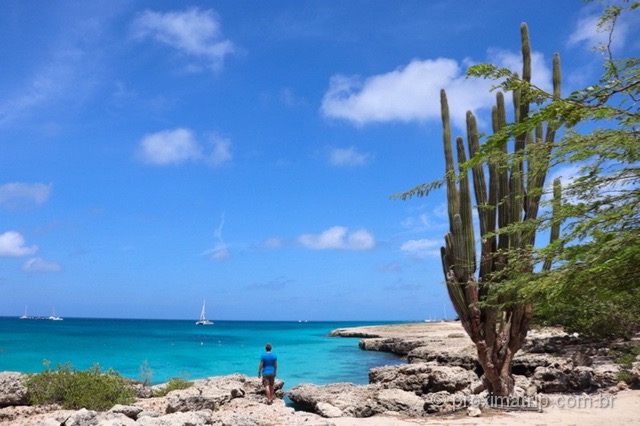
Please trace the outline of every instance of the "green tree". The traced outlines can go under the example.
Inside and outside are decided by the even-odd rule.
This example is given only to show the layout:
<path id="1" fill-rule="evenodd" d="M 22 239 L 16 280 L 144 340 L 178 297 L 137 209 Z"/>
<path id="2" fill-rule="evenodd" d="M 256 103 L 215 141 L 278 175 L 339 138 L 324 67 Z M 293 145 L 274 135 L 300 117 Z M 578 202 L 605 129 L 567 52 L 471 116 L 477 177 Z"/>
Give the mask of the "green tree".
<path id="1" fill-rule="evenodd" d="M 493 114 L 494 132 L 478 144 L 473 119 L 469 120 L 468 133 L 470 160 L 466 160 L 462 139 L 458 139 L 458 173 L 454 171 L 451 149 L 446 148 L 449 130 L 445 95 L 443 99 L 443 124 L 447 169 L 445 179 L 418 187 L 398 197 L 425 196 L 432 190 L 446 184 L 449 203 L 451 232 L 445 237 L 446 246 L 442 249 L 445 278 L 451 299 L 462 322 L 478 349 L 478 358 L 485 371 L 484 381 L 491 393 L 506 395 L 513 389 L 510 374 L 511 360 L 524 341 L 533 313 L 533 303 L 556 313 L 569 306 L 580 309 L 580 303 L 595 296 L 596 303 L 584 309 L 585 317 L 593 316 L 593 308 L 623 306 L 622 291 L 638 300 L 640 247 L 639 242 L 640 187 L 638 120 L 638 58 L 614 59 L 610 43 L 599 47 L 606 54 L 605 73 L 598 83 L 563 98 L 559 90 L 559 73 L 554 60 L 554 91 L 549 93 L 531 84 L 527 62 L 528 38 L 523 25 L 523 72 L 521 76 L 488 63 L 470 68 L 468 75 L 495 79 L 499 90 Z M 548 167 L 557 168 L 572 165 L 580 170 L 576 179 L 563 184 L 563 201 L 559 201 L 559 182 L 555 183 L 553 208 L 538 211 Z M 472 171 L 480 228 L 481 249 L 479 275 L 475 277 L 477 261 L 468 200 L 469 187 L 467 174 Z M 635 13 L 638 2 L 607 7 L 600 20 L 599 27 L 611 36 L 621 13 Z M 512 123 L 504 122 L 502 91 L 514 93 L 515 117 Z M 536 250 L 535 234 L 549 230 L 553 241 Z M 489 168 L 489 196 L 481 194 L 486 191 L 480 171 Z M 626 328 L 633 327 L 633 315 L 618 315 Z M 587 123 L 593 130 L 583 135 L 576 130 L 577 123 Z M 484 217 L 492 217 L 498 214 L 498 227 L 487 226 Z M 562 127 L 565 132 L 557 142 L 553 136 Z M 492 190 L 492 175 L 499 188 Z M 507 153 L 507 148 L 513 140 L 513 150 Z"/>
<path id="2" fill-rule="evenodd" d="M 566 225 L 557 244 L 544 248 L 539 255 L 555 252 L 559 261 L 551 272 L 541 275 L 527 286 L 525 292 L 535 296 L 541 313 L 547 317 L 568 326 L 570 330 L 598 337 L 629 337 L 637 331 L 640 320 L 640 198 L 640 59 L 636 57 L 615 59 L 611 44 L 618 21 L 625 14 L 638 13 L 640 2 L 623 2 L 606 8 L 599 21 L 599 30 L 608 35 L 606 43 L 596 47 L 604 56 L 604 74 L 597 83 L 571 94 L 566 98 L 553 101 L 540 110 L 535 120 L 553 117 L 569 128 L 553 152 L 552 162 L 557 166 L 572 166 L 578 169 L 577 178 L 565 185 L 565 199 L 559 212 Z M 575 130 L 577 123 L 588 124 L 593 130 L 584 134 Z M 549 98 L 549 94 L 539 91 L 539 96 Z M 504 84 L 521 84 L 518 80 Z"/>
<path id="3" fill-rule="evenodd" d="M 501 80 L 498 86 L 503 90 L 527 90 L 531 99 L 544 105 L 523 122 L 506 126 L 503 133 L 489 137 L 478 160 L 493 155 L 509 136 L 530 130 L 541 123 L 555 120 L 565 131 L 550 153 L 552 168 L 573 168 L 576 177 L 564 183 L 562 204 L 557 206 L 556 219 L 564 224 L 560 237 L 556 242 L 537 250 L 538 260 L 556 258 L 553 270 L 530 278 L 518 288 L 520 295 L 533 299 L 543 319 L 566 326 L 569 330 L 596 337 L 629 337 L 635 333 L 640 323 L 640 272 L 637 266 L 640 260 L 640 109 L 640 58 L 616 58 L 612 49 L 616 25 L 623 14 L 638 13 L 640 2 L 622 1 L 606 7 L 598 22 L 599 31 L 605 33 L 607 42 L 595 47 L 604 57 L 603 74 L 599 81 L 562 98 L 555 97 L 506 70 L 487 64 L 471 67 L 469 75 Z M 549 213 L 533 224 L 540 230 L 553 226 L 554 220 Z"/>

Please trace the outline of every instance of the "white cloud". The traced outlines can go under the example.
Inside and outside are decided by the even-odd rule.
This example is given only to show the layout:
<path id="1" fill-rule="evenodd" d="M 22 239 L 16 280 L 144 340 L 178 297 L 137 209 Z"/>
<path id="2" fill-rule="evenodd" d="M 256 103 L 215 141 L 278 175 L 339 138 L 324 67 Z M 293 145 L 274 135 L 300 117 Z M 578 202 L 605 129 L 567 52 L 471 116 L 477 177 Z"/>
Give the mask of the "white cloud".
<path id="1" fill-rule="evenodd" d="M 222 213 L 221 220 L 219 225 L 214 232 L 214 236 L 216 240 L 216 243 L 213 249 L 207 250 L 205 253 L 210 259 L 216 262 L 220 262 L 228 260 L 231 256 L 231 253 L 227 245 L 224 241 L 222 234 L 223 229 L 225 221 L 225 213 Z"/>
<path id="2" fill-rule="evenodd" d="M 569 47 L 577 44 L 586 43 L 591 47 L 606 42 L 607 35 L 597 30 L 598 15 L 591 15 L 589 16 L 584 16 L 579 19 L 573 32 L 570 36 L 568 42 Z"/>
<path id="3" fill-rule="evenodd" d="M 598 22 L 602 11 L 598 8 L 590 7 L 592 8 L 584 8 L 587 12 L 577 21 L 575 29 L 571 34 L 567 43 L 569 47 L 573 47 L 577 45 L 582 45 L 588 49 L 609 44 L 609 32 L 606 28 L 602 29 L 598 29 Z M 616 22 L 615 30 L 612 35 L 611 44 L 611 48 L 615 50 L 623 48 L 629 36 L 630 29 L 638 26 L 637 17 L 631 13 L 627 13 L 619 16 Z M 632 22 L 635 18 L 636 22 Z"/>
<path id="4" fill-rule="evenodd" d="M 609 28 L 598 28 L 598 21 L 602 13 L 602 8 L 595 6 L 589 7 L 582 8 L 582 16 L 577 20 L 575 28 L 569 37 L 567 44 L 570 48 L 580 45 L 588 49 L 601 46 L 605 46 L 609 44 Z M 640 19 L 637 14 L 631 13 L 623 13 L 616 19 L 615 29 L 611 35 L 611 49 L 615 51 L 624 48 L 630 38 L 636 35 L 633 30 L 640 25 Z M 637 41 L 637 37 L 635 38 L 632 42 Z"/>
<path id="5" fill-rule="evenodd" d="M 209 152 L 205 152 L 196 137 L 190 129 L 180 128 L 171 130 L 166 130 L 151 134 L 145 135 L 141 140 L 139 144 L 137 155 L 139 159 L 146 163 L 156 165 L 165 165 L 178 164 L 190 161 L 197 162 L 204 162 L 215 167 L 220 166 L 232 160 L 231 143 L 228 139 L 212 136 L 209 141 Z"/>
<path id="6" fill-rule="evenodd" d="M 60 272 L 62 269 L 61 265 L 56 262 L 48 261 L 41 258 L 32 258 L 27 260 L 22 267 L 22 270 L 26 272 Z"/>
<path id="7" fill-rule="evenodd" d="M 0 235 L 0 256 L 12 257 L 16 257 L 28 255 L 35 253 L 38 249 L 36 245 L 29 247 L 25 246 L 25 242 L 24 238 L 20 233 L 13 231 L 8 231 Z"/>
<path id="8" fill-rule="evenodd" d="M 330 79 L 329 87 L 323 98 L 321 112 L 328 117 L 347 120 L 359 126 L 369 123 L 399 121 L 403 122 L 437 120 L 441 120 L 440 99 L 440 89 L 446 89 L 452 122 L 458 127 L 465 128 L 465 116 L 467 110 L 476 111 L 483 108 L 489 108 L 495 103 L 495 95 L 490 90 L 493 82 L 482 79 L 467 79 L 461 65 L 457 61 L 446 58 L 424 60 L 414 59 L 408 64 L 387 73 L 368 77 L 336 75 Z M 506 67 L 521 73 L 521 60 L 519 55 L 502 50 L 493 49 L 488 52 L 488 61 L 502 67 Z M 550 87 L 551 74 L 542 54 L 536 52 L 532 54 L 532 73 L 535 79 L 534 83 L 546 88 Z M 471 62 L 465 59 L 465 65 Z"/>
<path id="9" fill-rule="evenodd" d="M 440 109 L 438 100 L 440 89 L 449 85 L 452 79 L 460 77 L 460 69 L 455 61 L 447 59 L 426 60 L 422 61 L 415 59 L 405 66 L 385 74 L 377 75 L 364 79 L 357 76 L 336 75 L 331 78 L 329 88 L 323 99 L 322 112 L 329 117 L 346 119 L 358 125 L 378 121 L 412 121 L 438 117 Z"/>
<path id="10" fill-rule="evenodd" d="M 562 198 L 565 203 L 578 204 L 584 201 L 584 194 L 574 186 L 577 179 L 585 175 L 585 171 L 581 169 L 585 164 L 573 164 L 556 169 L 553 173 L 547 180 L 545 187 L 545 192 L 543 195 L 543 201 L 548 202 L 552 200 L 553 196 L 553 183 L 556 178 L 560 179 L 562 190 Z M 633 184 L 629 182 L 617 181 L 613 181 L 609 184 L 600 186 L 597 191 L 589 195 L 597 197 L 604 197 L 608 195 L 621 195 L 621 191 L 629 191 L 633 189 Z"/>
<path id="11" fill-rule="evenodd" d="M 200 147 L 190 129 L 179 128 L 174 130 L 166 130 L 144 136 L 140 143 L 140 149 L 139 153 L 142 159 L 147 163 L 159 165 L 176 164 L 191 160 L 198 160 L 202 157 Z"/>
<path id="12" fill-rule="evenodd" d="M 281 238 L 273 237 L 269 238 L 262 243 L 262 247 L 270 249 L 274 249 L 282 247 L 284 244 L 283 240 Z"/>
<path id="13" fill-rule="evenodd" d="M 67 109 L 80 104 L 93 93 L 99 73 L 95 65 L 100 62 L 100 54 L 94 53 L 100 49 L 90 50 L 79 46 L 79 40 L 72 40 L 57 47 L 51 57 L 36 70 L 34 74 L 25 76 L 25 82 L 21 84 L 16 92 L 5 99 L 0 99 L 0 126 L 7 125 L 39 111 L 41 120 L 53 112 L 45 108 L 53 106 L 56 113 L 61 110 L 55 106 L 64 102 Z M 89 40 L 82 43 L 90 44 Z M 92 38 L 88 34 L 87 39 Z"/>
<path id="14" fill-rule="evenodd" d="M 14 182 L 0 185 L 0 207 L 12 209 L 25 205 L 37 204 L 36 205 L 42 204 L 47 201 L 52 191 L 52 184 L 35 183 L 31 184 L 18 182 Z"/>
<path id="15" fill-rule="evenodd" d="M 421 213 L 420 215 L 408 217 L 401 222 L 401 225 L 405 228 L 413 232 L 422 232 L 431 230 L 436 226 L 430 218 L 427 213 Z"/>
<path id="16" fill-rule="evenodd" d="M 446 203 L 440 203 L 430 208 L 428 212 L 418 212 L 415 215 L 406 217 L 400 224 L 407 232 L 420 234 L 438 232 L 446 233 L 449 225 L 448 222 L 448 212 Z"/>
<path id="17" fill-rule="evenodd" d="M 359 152 L 355 147 L 348 148 L 329 148 L 329 164 L 336 166 L 359 166 L 364 165 L 371 160 L 372 156 L 371 154 Z"/>
<path id="18" fill-rule="evenodd" d="M 428 239 L 420 239 L 418 240 L 410 240 L 403 243 L 400 249 L 404 252 L 408 253 L 412 257 L 423 259 L 429 257 L 440 257 L 440 246 L 442 245 L 442 241 L 438 240 Z"/>
<path id="19" fill-rule="evenodd" d="M 551 59 L 547 62 L 543 53 L 533 51 L 531 54 L 531 67 L 532 83 L 538 87 L 550 92 L 553 90 L 552 76 Z M 500 67 L 506 68 L 518 73 L 518 75 L 522 76 L 522 54 L 502 49 L 497 49 L 493 48 L 488 50 L 488 62 L 493 63 Z M 494 94 L 491 99 L 495 99 Z"/>
<path id="20" fill-rule="evenodd" d="M 358 250 L 357 251 L 369 250 L 375 247 L 375 240 L 372 234 L 364 229 L 357 230 L 353 232 L 349 232 L 348 228 L 341 226 L 335 226 L 324 231 L 320 234 L 304 234 L 298 237 L 298 242 L 304 246 L 311 249 L 320 249 Z"/>
<path id="21" fill-rule="evenodd" d="M 395 272 L 399 272 L 403 269 L 399 263 L 394 262 L 392 263 L 382 264 L 378 266 L 378 270 L 381 272 L 390 273 Z"/>
<path id="22" fill-rule="evenodd" d="M 212 136 L 210 140 L 211 146 L 211 152 L 209 156 L 209 160 L 213 166 L 219 166 L 232 160 L 231 143 L 229 139 L 216 136 Z"/>
<path id="23" fill-rule="evenodd" d="M 212 10 L 201 10 L 197 8 L 190 8 L 185 11 L 164 13 L 147 10 L 139 14 L 132 26 L 134 37 L 141 39 L 149 38 L 178 50 L 190 57 L 203 60 L 208 68 L 219 71 L 223 63 L 225 56 L 234 52 L 235 48 L 231 41 L 223 39 L 221 29 L 220 17 Z M 187 67 L 193 71 L 200 71 L 200 65 L 191 63 Z"/>
<path id="24" fill-rule="evenodd" d="M 208 255 L 209 259 L 218 262 L 227 261 L 231 256 L 231 254 L 225 243 L 218 243 L 216 247 L 208 251 Z"/>

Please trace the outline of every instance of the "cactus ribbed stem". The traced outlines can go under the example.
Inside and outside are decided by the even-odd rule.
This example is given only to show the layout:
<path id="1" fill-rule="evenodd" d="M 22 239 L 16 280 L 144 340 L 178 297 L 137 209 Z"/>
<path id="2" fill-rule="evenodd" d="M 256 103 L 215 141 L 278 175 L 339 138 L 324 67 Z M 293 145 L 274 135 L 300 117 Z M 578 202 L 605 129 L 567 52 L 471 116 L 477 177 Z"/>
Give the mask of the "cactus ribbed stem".
<path id="1" fill-rule="evenodd" d="M 496 103 L 492 110 L 492 127 L 498 144 L 497 149 L 484 163 L 476 160 L 472 163 L 471 173 L 480 228 L 480 268 L 476 279 L 476 239 L 472 215 L 471 187 L 466 157 L 477 160 L 480 151 L 480 139 L 475 116 L 469 111 L 466 116 L 467 149 L 463 137 L 456 138 L 456 159 L 454 159 L 448 101 L 443 89 L 440 96 L 446 173 L 446 185 L 450 230 L 445 236 L 445 246 L 441 248 L 442 265 L 450 298 L 465 329 L 477 347 L 479 360 L 484 370 L 484 380 L 490 392 L 500 395 L 507 395 L 514 387 L 510 369 L 513 357 L 523 344 L 532 316 L 531 304 L 516 300 L 513 292 L 501 293 L 496 301 L 507 304 L 502 309 L 485 303 L 493 288 L 514 273 L 533 273 L 531 248 L 535 240 L 535 230 L 525 222 L 536 218 L 547 173 L 557 124 L 553 121 L 547 123 L 546 129 L 539 125 L 532 131 L 514 135 L 512 140 L 502 139 L 507 121 L 504 95 L 500 91 L 496 95 Z M 514 113 L 514 124 L 521 124 L 528 119 L 530 110 L 529 83 L 531 79 L 531 51 L 527 26 L 523 24 L 521 28 L 523 64 L 522 79 L 513 93 Z M 559 57 L 554 55 L 554 98 L 560 98 L 560 76 Z M 551 233 L 552 239 L 558 239 L 559 225 L 554 223 Z M 553 191 L 559 204 L 559 181 Z M 508 268 L 513 260 L 518 269 Z M 509 143 L 513 143 L 511 153 Z"/>

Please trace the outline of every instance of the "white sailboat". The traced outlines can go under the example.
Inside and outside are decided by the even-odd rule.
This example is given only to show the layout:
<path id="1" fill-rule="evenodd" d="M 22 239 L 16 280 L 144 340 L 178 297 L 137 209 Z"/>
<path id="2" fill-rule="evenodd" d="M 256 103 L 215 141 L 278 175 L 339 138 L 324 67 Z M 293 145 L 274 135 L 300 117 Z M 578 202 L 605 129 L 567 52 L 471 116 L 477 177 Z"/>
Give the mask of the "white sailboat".
<path id="1" fill-rule="evenodd" d="M 24 315 L 23 315 L 18 318 L 23 319 L 30 319 L 30 318 L 27 313 L 27 307 L 25 304 L 25 310 Z"/>
<path id="2" fill-rule="evenodd" d="M 49 320 L 56 321 L 60 321 L 64 319 L 62 318 L 57 316 L 55 312 L 55 308 L 54 307 L 52 316 L 48 317 Z"/>
<path id="3" fill-rule="evenodd" d="M 203 304 L 200 316 L 200 319 L 194 324 L 199 325 L 211 325 L 214 323 L 213 322 L 206 319 L 206 315 L 205 310 L 206 301 L 203 301 Z"/>

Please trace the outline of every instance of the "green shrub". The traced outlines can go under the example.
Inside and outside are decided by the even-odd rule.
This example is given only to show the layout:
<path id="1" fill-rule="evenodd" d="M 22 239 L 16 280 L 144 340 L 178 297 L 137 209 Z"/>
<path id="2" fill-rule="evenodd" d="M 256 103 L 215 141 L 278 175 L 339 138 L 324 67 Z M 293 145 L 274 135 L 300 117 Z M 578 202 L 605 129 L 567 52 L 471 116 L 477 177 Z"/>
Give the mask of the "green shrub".
<path id="1" fill-rule="evenodd" d="M 633 384 L 634 378 L 634 377 L 630 371 L 625 369 L 621 369 L 616 375 L 616 381 L 619 382 L 623 381 L 624 382 L 628 384 Z"/>
<path id="2" fill-rule="evenodd" d="M 152 396 L 157 397 L 161 397 L 165 396 L 170 392 L 174 390 L 179 390 L 186 389 L 192 386 L 194 384 L 186 379 L 180 378 L 173 378 L 161 389 L 155 392 L 154 392 Z"/>
<path id="3" fill-rule="evenodd" d="M 638 388 L 640 385 L 640 381 L 637 376 L 632 373 L 633 363 L 636 362 L 637 356 L 640 355 L 640 343 L 632 342 L 631 343 L 617 347 L 611 351 L 610 355 L 614 362 L 619 365 L 619 371 L 616 375 L 616 381 L 623 381 L 633 388 Z"/>
<path id="4" fill-rule="evenodd" d="M 135 401 L 135 392 L 128 380 L 112 370 L 102 372 L 98 364 L 85 371 L 79 371 L 70 364 L 58 364 L 57 369 L 47 368 L 42 373 L 30 374 L 26 382 L 27 392 L 30 404 L 35 405 L 59 403 L 64 409 L 77 409 L 84 408 L 99 411 L 107 410 L 116 404 L 129 404 Z"/>
<path id="5" fill-rule="evenodd" d="M 536 322 L 542 325 L 561 325 L 569 332 L 576 332 L 588 338 L 603 339 L 611 339 L 620 338 L 629 339 L 635 335 L 640 326 L 640 293 L 636 291 L 602 295 L 585 292 L 583 293 L 561 293 L 536 303 L 534 309 Z"/>

